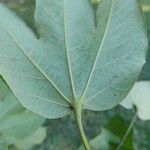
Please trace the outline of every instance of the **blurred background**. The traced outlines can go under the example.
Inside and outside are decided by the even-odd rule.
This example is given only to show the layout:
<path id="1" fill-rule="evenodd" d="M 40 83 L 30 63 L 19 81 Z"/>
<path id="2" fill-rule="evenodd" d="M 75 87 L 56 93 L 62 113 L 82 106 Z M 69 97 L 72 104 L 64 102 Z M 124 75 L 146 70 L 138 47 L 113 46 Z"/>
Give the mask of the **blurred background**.
<path id="1" fill-rule="evenodd" d="M 128 127 L 134 115 L 135 111 L 134 109 L 130 110 L 126 110 L 120 106 L 118 106 L 111 110 L 103 112 L 95 112 L 85 111 L 83 115 L 83 122 L 86 133 L 89 139 L 93 138 L 97 135 L 104 129 L 106 128 L 113 132 L 113 134 L 118 136 L 122 138 Z M 76 150 L 81 145 L 75 122 L 73 115 L 72 114 L 64 118 L 55 120 L 46 120 L 43 126 L 47 127 L 47 134 L 46 138 L 43 143 L 34 147 L 33 150 L 63 150 Z M 137 150 L 150 150 L 150 121 L 142 121 L 138 119 L 137 120 L 134 127 L 129 135 L 126 140 L 121 150 L 133 150 L 132 145 Z M 27 25 L 36 33 L 36 30 L 34 22 L 34 18 L 35 0 L 0 0 L 5 3 L 11 9 L 20 17 L 24 20 Z M 141 0 L 142 7 L 145 17 L 147 25 L 149 41 L 150 41 L 150 0 Z M 147 56 L 147 62 L 143 69 L 141 76 L 139 80 L 150 80 L 150 47 Z M 116 148 L 117 144 L 109 141 L 112 150 Z M 93 5 L 94 9 L 98 0 L 92 0 Z M 106 141 L 108 140 L 106 136 L 103 140 Z"/>

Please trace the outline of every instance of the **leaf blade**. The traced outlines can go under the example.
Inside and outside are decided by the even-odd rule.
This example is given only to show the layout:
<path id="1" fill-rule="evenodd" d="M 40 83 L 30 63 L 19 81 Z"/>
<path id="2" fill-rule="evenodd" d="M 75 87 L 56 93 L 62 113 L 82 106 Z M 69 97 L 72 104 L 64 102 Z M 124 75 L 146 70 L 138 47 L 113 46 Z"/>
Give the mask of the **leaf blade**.
<path id="1" fill-rule="evenodd" d="M 58 118 L 68 114 L 71 111 L 74 101 L 79 100 L 83 100 L 83 107 L 87 109 L 100 111 L 112 108 L 120 102 L 126 95 L 136 80 L 145 61 L 145 51 L 147 43 L 145 28 L 141 11 L 136 0 L 124 2 L 123 0 L 102 0 L 100 2 L 97 14 L 97 23 L 95 28 L 94 12 L 88 0 L 66 1 L 47 1 L 37 0 L 36 3 L 35 20 L 37 25 L 37 29 L 39 33 L 39 39 L 33 34 L 29 28 L 24 25 L 18 18 L 1 5 L 1 12 L 6 16 L 0 15 L 1 21 L 0 32 L 3 36 L 0 37 L 1 44 L 0 54 L 1 52 L 0 68 L 0 72 L 13 92 L 23 105 L 34 112 L 38 113 L 47 118 Z M 88 22 L 87 26 L 85 28 L 85 22 Z M 19 32 L 16 29 L 16 24 L 18 27 Z M 7 39 L 9 43 L 5 43 Z M 83 10 L 82 6 L 86 7 Z M 12 20 L 15 21 L 12 25 Z"/>

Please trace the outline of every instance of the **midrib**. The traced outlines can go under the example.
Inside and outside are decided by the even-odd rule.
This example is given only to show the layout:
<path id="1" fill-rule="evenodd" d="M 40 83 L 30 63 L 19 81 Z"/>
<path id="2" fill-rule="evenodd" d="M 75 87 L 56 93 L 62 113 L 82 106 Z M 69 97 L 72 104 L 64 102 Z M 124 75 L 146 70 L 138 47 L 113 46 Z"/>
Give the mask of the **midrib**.
<path id="1" fill-rule="evenodd" d="M 65 0 L 64 1 L 64 17 L 63 15 L 64 19 L 64 35 L 65 41 L 64 39 L 65 43 L 65 48 L 67 59 L 68 66 L 67 64 L 68 68 L 68 70 L 71 84 L 71 88 L 73 96 L 73 101 L 74 101 L 76 97 L 76 93 L 75 90 L 73 77 L 71 67 L 69 53 L 68 39 L 67 26 L 66 10 L 65 6 L 66 6 Z"/>

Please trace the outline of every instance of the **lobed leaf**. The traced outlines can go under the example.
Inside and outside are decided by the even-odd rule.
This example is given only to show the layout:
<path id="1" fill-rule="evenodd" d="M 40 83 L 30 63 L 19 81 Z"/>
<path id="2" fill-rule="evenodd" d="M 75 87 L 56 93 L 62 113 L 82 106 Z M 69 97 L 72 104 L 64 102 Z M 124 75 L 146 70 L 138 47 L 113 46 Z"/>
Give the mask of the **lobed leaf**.
<path id="1" fill-rule="evenodd" d="M 132 87 L 138 77 L 143 65 L 145 62 L 145 58 L 147 43 L 146 31 L 144 22 L 142 12 L 137 0 L 101 0 L 97 10 L 96 20 L 95 21 L 94 11 L 88 0 L 53 0 L 49 1 L 43 0 L 36 0 L 35 18 L 35 22 L 37 26 L 38 38 L 24 23 L 2 4 L 0 6 L 0 61 L 0 73 L 6 81 L 9 86 L 20 102 L 27 108 L 47 118 L 55 118 L 62 117 L 70 112 L 75 102 L 80 101 L 84 108 L 96 111 L 100 111 L 112 108 L 120 102 L 127 94 Z"/>

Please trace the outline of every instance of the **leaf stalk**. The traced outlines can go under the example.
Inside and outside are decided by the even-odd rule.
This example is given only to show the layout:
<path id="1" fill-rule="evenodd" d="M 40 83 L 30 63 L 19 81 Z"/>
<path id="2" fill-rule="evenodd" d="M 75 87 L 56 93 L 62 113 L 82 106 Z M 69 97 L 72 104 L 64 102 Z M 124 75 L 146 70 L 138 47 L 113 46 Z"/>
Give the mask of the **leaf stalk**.
<path id="1" fill-rule="evenodd" d="M 77 124 L 77 125 L 81 139 L 85 150 L 90 150 L 90 146 L 85 134 L 84 131 L 82 123 L 82 102 L 80 101 L 76 101 L 74 104 L 74 111 Z"/>

